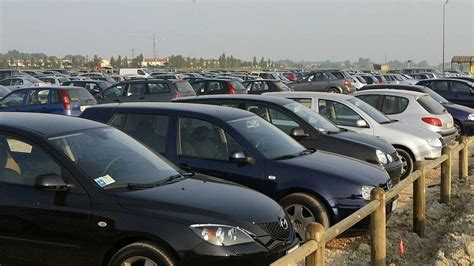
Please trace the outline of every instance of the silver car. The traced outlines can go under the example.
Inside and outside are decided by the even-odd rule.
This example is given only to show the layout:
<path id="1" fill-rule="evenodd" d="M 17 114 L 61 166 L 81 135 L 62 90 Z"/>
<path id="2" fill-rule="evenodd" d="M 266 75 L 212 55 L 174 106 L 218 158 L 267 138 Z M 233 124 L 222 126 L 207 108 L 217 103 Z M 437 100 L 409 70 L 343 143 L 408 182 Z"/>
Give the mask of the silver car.
<path id="1" fill-rule="evenodd" d="M 45 86 L 48 84 L 31 76 L 27 75 L 24 76 L 14 76 L 1 80 L 0 81 L 0 85 L 4 86 L 11 90 L 14 90 L 22 88 L 40 86 Z"/>
<path id="2" fill-rule="evenodd" d="M 382 138 L 395 147 L 401 158 L 403 166 L 401 179 L 407 177 L 413 170 L 415 161 L 419 161 L 427 159 L 435 159 L 441 156 L 441 151 L 443 146 L 442 139 L 440 135 L 427 129 L 416 127 L 406 123 L 391 119 L 370 105 L 359 99 L 353 96 L 340 94 L 323 93 L 313 92 L 273 92 L 263 94 L 266 95 L 277 96 L 292 99 L 298 102 L 304 102 L 306 106 L 328 118 L 340 127 L 358 132 L 367 134 Z"/>
<path id="3" fill-rule="evenodd" d="M 65 77 L 47 76 L 42 76 L 44 77 L 39 77 L 38 79 L 46 83 L 48 83 L 53 86 L 61 86 L 64 82 L 69 81 L 70 81 L 70 79 Z"/>
<path id="4" fill-rule="evenodd" d="M 354 96 L 366 102 L 380 111 L 389 117 L 419 127 L 425 128 L 439 134 L 443 137 L 445 144 L 452 145 L 456 138 L 456 129 L 454 126 L 453 118 L 440 103 L 427 94 L 413 91 L 386 89 L 375 89 L 371 90 L 361 91 L 354 93 Z"/>

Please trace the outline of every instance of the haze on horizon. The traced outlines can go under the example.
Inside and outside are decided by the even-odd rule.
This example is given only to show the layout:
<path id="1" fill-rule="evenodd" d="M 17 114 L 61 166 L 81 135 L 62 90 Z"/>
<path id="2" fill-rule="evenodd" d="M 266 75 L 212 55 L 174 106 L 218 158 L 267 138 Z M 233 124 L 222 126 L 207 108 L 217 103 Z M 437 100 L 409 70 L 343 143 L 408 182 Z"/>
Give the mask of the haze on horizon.
<path id="1" fill-rule="evenodd" d="M 303 1 L 277 0 L 273 1 L 263 0 L 246 1 L 230 0 L 125 1 L 99 0 L 94 1 L 20 0 L 0 0 L 0 54 L 15 49 L 21 52 L 42 52 L 50 55 L 63 56 L 68 54 L 97 55 L 106 58 L 119 55 L 130 57 L 132 47 L 147 57 L 152 57 L 152 40 L 143 37 L 157 35 L 157 49 L 160 56 L 175 54 L 194 57 L 216 58 L 224 52 L 235 57 L 250 60 L 254 56 L 274 59 L 288 59 L 299 61 L 349 60 L 356 61 L 360 57 L 383 63 L 386 54 L 387 60 L 416 61 L 426 60 L 431 64 L 441 64 L 442 40 L 442 12 L 444 0 L 325 0 Z M 450 0 L 446 8 L 446 62 L 454 55 L 474 55 L 474 0 Z"/>

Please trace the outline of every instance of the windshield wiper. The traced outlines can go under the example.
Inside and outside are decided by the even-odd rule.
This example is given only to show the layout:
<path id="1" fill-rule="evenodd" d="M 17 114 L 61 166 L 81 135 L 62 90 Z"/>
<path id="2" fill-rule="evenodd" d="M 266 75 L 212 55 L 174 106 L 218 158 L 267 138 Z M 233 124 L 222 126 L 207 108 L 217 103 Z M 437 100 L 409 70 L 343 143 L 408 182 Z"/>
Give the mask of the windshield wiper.
<path id="1" fill-rule="evenodd" d="M 311 149 L 307 149 L 298 153 L 285 155 L 274 158 L 272 159 L 275 160 L 281 160 L 290 159 L 301 156 L 307 155 L 315 152 L 317 150 Z"/>
<path id="2" fill-rule="evenodd" d="M 302 156 L 314 153 L 316 150 L 314 149 L 306 149 L 299 153 L 300 156 Z"/>
<path id="3" fill-rule="evenodd" d="M 188 172 L 186 173 L 181 173 L 174 175 L 168 177 L 164 179 L 157 183 L 157 186 L 161 186 L 164 185 L 169 184 L 178 179 L 184 179 L 192 176 L 195 174 L 192 172 Z"/>
<path id="4" fill-rule="evenodd" d="M 138 190 L 152 188 L 157 186 L 157 184 L 155 183 L 114 183 L 116 184 L 111 184 L 102 188 L 105 190 L 118 189 L 122 189 L 124 188 L 132 190 Z"/>

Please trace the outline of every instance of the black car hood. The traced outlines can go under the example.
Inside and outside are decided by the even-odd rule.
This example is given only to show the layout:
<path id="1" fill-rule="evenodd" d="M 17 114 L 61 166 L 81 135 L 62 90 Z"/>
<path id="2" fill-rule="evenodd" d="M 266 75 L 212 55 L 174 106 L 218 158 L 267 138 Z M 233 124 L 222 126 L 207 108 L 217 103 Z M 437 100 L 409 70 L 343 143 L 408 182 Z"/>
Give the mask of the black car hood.
<path id="1" fill-rule="evenodd" d="M 350 131 L 347 131 L 339 133 L 330 135 L 333 137 L 344 140 L 348 140 L 354 142 L 358 142 L 358 143 L 372 146 L 374 149 L 378 149 L 384 152 L 385 153 L 391 154 L 395 152 L 396 151 L 394 147 L 390 144 L 384 140 L 376 137 L 361 133 L 358 133 Z"/>
<path id="2" fill-rule="evenodd" d="M 363 161 L 344 156 L 322 151 L 316 151 L 314 153 L 285 160 L 276 160 L 272 162 L 275 164 L 279 164 L 281 167 L 294 169 L 294 172 L 304 173 L 304 175 L 314 177 L 320 177 L 326 179 L 330 178 L 332 183 L 335 179 L 339 179 L 344 183 L 351 183 L 359 185 L 372 185 L 377 186 L 385 183 L 389 180 L 389 176 L 383 168 Z"/>
<path id="3" fill-rule="evenodd" d="M 153 188 L 141 190 L 128 190 L 117 193 L 117 199 L 120 205 L 124 208 L 142 212 L 166 216 L 179 221 L 189 221 L 195 223 L 228 223 L 233 221 L 237 223 L 246 222 L 264 223 L 277 221 L 284 216 L 284 212 L 280 206 L 270 198 L 260 193 L 245 187 L 226 181 L 220 179 L 202 175 L 196 175 L 196 176 L 177 182 Z"/>

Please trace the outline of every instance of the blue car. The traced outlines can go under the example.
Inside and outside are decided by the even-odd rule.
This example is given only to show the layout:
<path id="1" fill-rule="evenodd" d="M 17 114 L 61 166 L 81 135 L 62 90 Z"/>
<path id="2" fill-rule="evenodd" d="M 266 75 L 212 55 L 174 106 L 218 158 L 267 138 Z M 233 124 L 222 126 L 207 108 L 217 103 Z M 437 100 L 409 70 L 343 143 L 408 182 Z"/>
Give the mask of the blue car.
<path id="1" fill-rule="evenodd" d="M 458 139 L 460 135 L 470 136 L 474 135 L 474 109 L 469 107 L 453 103 L 449 101 L 428 87 L 416 85 L 404 85 L 386 84 L 381 85 L 369 85 L 362 88 L 359 90 L 382 89 L 394 89 L 407 90 L 421 92 L 429 94 L 435 100 L 442 104 L 451 115 L 453 117 L 455 126 L 457 133 L 456 139 Z"/>
<path id="2" fill-rule="evenodd" d="M 15 90 L 0 100 L 0 112 L 24 112 L 45 113 L 65 115 L 74 116 L 78 116 L 83 110 L 89 106 L 97 104 L 95 98 L 84 88 L 76 87 L 57 86 L 59 87 L 34 87 Z"/>
<path id="3" fill-rule="evenodd" d="M 441 79 L 437 79 L 421 80 L 415 84 L 428 87 L 434 91 L 442 96 L 449 101 L 454 103 L 469 107 L 474 108 L 474 83 L 466 80 L 450 78 L 445 78 Z"/>
<path id="4" fill-rule="evenodd" d="M 233 108 L 209 105 L 178 103 L 124 103 L 99 105 L 87 108 L 80 117 L 110 124 L 145 144 L 151 149 L 162 154 L 169 160 L 184 169 L 221 178 L 244 185 L 265 194 L 280 203 L 289 216 L 300 239 L 304 240 L 306 226 L 312 222 L 318 222 L 327 227 L 340 221 L 367 204 L 370 199 L 371 190 L 377 186 L 387 190 L 392 186 L 389 176 L 382 167 L 358 160 L 318 150 L 307 149 L 275 126 L 251 112 Z M 369 219 L 366 219 L 353 227 L 348 234 L 356 234 L 368 231 Z M 390 212 L 396 204 L 389 202 L 386 209 Z"/>

